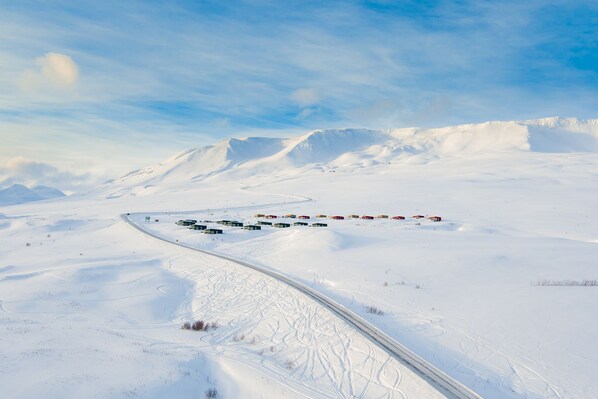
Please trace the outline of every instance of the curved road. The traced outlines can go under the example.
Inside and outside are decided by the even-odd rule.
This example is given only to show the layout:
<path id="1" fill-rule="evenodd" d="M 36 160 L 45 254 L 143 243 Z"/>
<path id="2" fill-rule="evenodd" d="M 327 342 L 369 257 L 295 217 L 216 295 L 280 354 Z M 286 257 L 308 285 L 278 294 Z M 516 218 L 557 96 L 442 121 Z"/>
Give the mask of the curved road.
<path id="1" fill-rule="evenodd" d="M 324 306 L 353 326 L 367 338 L 375 343 L 428 382 L 448 398 L 467 399 L 482 399 L 481 396 L 423 359 L 365 320 L 340 304 L 307 286 L 280 273 L 237 259 L 209 251 L 198 249 L 189 245 L 175 241 L 159 236 L 144 229 L 130 218 L 131 213 L 120 215 L 124 221 L 137 230 L 159 240 L 223 259 L 252 269 L 276 279 L 296 289 Z"/>

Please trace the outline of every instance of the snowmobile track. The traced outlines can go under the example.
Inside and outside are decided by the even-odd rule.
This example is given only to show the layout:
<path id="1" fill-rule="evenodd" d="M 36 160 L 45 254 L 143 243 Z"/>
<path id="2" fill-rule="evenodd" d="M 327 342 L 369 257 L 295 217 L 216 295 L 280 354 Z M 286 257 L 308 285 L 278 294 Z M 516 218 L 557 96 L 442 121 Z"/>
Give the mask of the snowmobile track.
<path id="1" fill-rule="evenodd" d="M 358 330 L 362 335 L 379 346 L 396 359 L 411 369 L 440 392 L 449 398 L 464 399 L 483 399 L 480 395 L 426 361 L 362 318 L 345 307 L 313 289 L 280 273 L 240 260 L 210 251 L 202 250 L 189 245 L 159 236 L 144 229 L 130 218 L 134 213 L 121 214 L 122 219 L 128 224 L 137 230 L 156 239 L 172 244 L 219 258 L 254 270 L 267 275 L 294 288 L 324 306 Z"/>

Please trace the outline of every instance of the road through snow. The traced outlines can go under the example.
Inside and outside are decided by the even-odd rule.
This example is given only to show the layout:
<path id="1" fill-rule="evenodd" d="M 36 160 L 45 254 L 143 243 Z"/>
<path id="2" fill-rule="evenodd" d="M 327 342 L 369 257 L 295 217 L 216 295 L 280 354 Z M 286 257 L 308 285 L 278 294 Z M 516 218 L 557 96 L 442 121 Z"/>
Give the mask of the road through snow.
<path id="1" fill-rule="evenodd" d="M 351 325 L 367 339 L 385 351 L 432 386 L 440 393 L 448 398 L 469 399 L 481 399 L 481 396 L 424 360 L 366 321 L 343 306 L 307 286 L 292 279 L 280 273 L 260 267 L 256 265 L 213 252 L 199 249 L 171 239 L 156 234 L 145 229 L 130 217 L 136 214 L 129 213 L 121 215 L 124 221 L 137 230 L 154 238 L 176 245 L 212 256 L 252 269 L 269 276 L 293 288 L 322 305 Z M 299 328 L 301 326 L 293 326 Z"/>

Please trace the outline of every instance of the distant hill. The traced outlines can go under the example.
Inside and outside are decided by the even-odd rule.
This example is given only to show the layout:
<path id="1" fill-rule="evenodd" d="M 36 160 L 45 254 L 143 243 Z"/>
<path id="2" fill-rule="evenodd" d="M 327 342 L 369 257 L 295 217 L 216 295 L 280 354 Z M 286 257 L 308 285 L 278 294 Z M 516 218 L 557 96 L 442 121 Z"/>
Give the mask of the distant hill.
<path id="1" fill-rule="evenodd" d="M 564 153 L 579 152 L 598 153 L 598 120 L 587 120 L 554 117 L 535 120 L 487 122 L 439 128 L 408 128 L 379 130 L 357 129 L 338 129 L 316 130 L 300 136 L 288 138 L 273 138 L 253 137 L 241 139 L 227 139 L 210 146 L 188 150 L 159 164 L 137 170 L 111 182 L 104 187 L 108 193 L 108 199 L 128 195 L 143 195 L 162 190 L 168 190 L 175 186 L 200 181 L 211 178 L 242 178 L 257 175 L 270 175 L 284 170 L 291 174 L 303 173 L 309 170 L 355 170 L 383 164 L 417 161 L 423 163 L 439 159 L 493 154 L 500 156 L 514 153 L 537 152 Z"/>
<path id="2" fill-rule="evenodd" d="M 15 184 L 0 191 L 0 206 L 4 206 L 20 204 L 30 202 L 63 197 L 66 195 L 62 192 L 54 188 L 45 186 L 37 186 L 32 189 L 20 184 Z"/>

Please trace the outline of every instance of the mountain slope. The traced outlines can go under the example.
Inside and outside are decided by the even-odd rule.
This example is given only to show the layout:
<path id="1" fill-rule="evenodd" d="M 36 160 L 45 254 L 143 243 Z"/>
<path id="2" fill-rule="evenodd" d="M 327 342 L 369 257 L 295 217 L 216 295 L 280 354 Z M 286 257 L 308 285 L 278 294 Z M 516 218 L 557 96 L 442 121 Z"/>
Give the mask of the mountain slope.
<path id="1" fill-rule="evenodd" d="M 55 188 L 44 186 L 38 186 L 32 189 L 20 184 L 15 184 L 5 189 L 0 191 L 0 206 L 5 206 L 19 204 L 36 201 L 61 197 L 65 196 L 65 194 Z"/>
<path id="2" fill-rule="evenodd" d="M 110 183 L 106 188 L 110 192 L 109 197 L 119 197 L 123 195 L 149 194 L 158 190 L 157 186 L 168 186 L 192 183 L 219 176 L 223 178 L 242 178 L 258 174 L 269 174 L 287 170 L 302 173 L 310 169 L 342 169 L 349 170 L 381 164 L 408 161 L 428 162 L 434 159 L 520 152 L 598 152 L 598 120 L 585 120 L 554 118 L 523 121 L 491 122 L 430 129 L 411 128 L 388 130 L 344 129 L 317 130 L 294 138 L 262 138 L 258 137 L 224 140 L 214 145 L 190 150 L 177 155 L 158 165 L 140 169 Z"/>
<path id="3" fill-rule="evenodd" d="M 33 191 L 44 199 L 49 199 L 63 197 L 66 195 L 61 191 L 55 188 L 46 186 L 43 186 L 39 185 L 41 186 L 36 186 L 31 189 Z"/>

